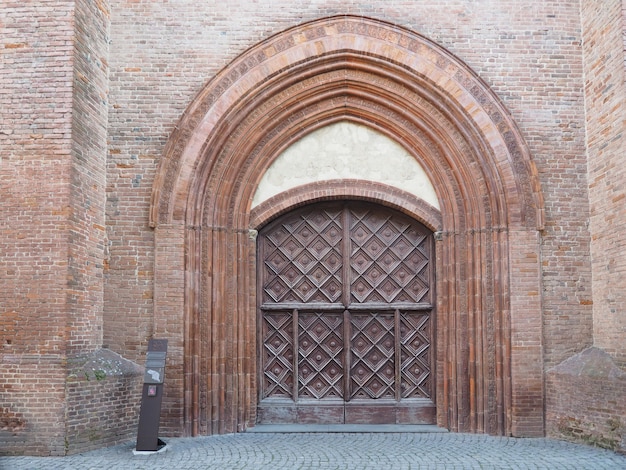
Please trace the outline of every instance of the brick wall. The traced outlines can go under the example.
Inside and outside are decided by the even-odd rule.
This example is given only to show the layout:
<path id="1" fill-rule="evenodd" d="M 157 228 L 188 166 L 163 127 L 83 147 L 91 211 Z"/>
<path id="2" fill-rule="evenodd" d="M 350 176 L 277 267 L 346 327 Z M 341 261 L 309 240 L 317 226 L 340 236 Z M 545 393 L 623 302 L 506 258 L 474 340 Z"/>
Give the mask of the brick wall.
<path id="1" fill-rule="evenodd" d="M 96 1 L 80 0 L 75 3 L 74 20 L 75 32 L 73 54 L 74 58 L 71 169 L 66 178 L 71 193 L 68 206 L 69 242 L 67 288 L 66 292 L 69 316 L 68 331 L 68 353 L 98 348 L 102 343 L 103 270 L 105 235 L 105 198 L 108 95 L 108 69 L 109 13 L 107 1 Z"/>
<path id="2" fill-rule="evenodd" d="M 626 307 L 626 259 L 624 252 L 626 225 L 626 168 L 624 164 L 624 149 L 626 145 L 624 130 L 626 123 L 626 71 L 623 41 L 625 28 L 623 4 L 620 0 L 604 1 L 587 0 L 582 3 L 586 79 L 584 84 L 587 97 L 587 132 L 590 186 L 590 226 L 593 240 L 591 247 L 594 275 L 593 282 L 594 344 L 610 353 L 621 367 L 626 367 L 626 317 L 623 312 Z"/>
<path id="3" fill-rule="evenodd" d="M 546 377 L 547 405 L 546 409 L 547 435 L 553 437 L 581 442 L 613 450 L 626 451 L 626 402 L 623 397 L 626 386 L 626 372 L 617 367 L 607 353 L 597 348 L 589 348 L 547 371 Z"/>
<path id="4" fill-rule="evenodd" d="M 286 28 L 320 17 L 341 14 L 365 15 L 398 24 L 431 38 L 464 60 L 500 97 L 514 117 L 528 143 L 541 178 L 547 225 L 542 235 L 544 366 L 552 367 L 593 343 L 609 352 L 619 366 L 624 366 L 624 262 L 620 249 L 625 218 L 622 156 L 624 111 L 624 4 L 618 0 L 584 0 L 575 3 L 558 0 L 495 0 L 369 1 L 349 0 L 252 2 L 243 0 L 223 2 L 133 0 L 0 2 L 0 196 L 0 336 L 2 435 L 29 452 L 64 453 L 60 427 L 55 424 L 65 399 L 62 359 L 106 346 L 142 363 L 149 337 L 156 334 L 174 341 L 168 380 L 182 391 L 183 377 L 182 350 L 184 330 L 181 313 L 158 321 L 167 331 L 155 330 L 153 281 L 155 274 L 154 231 L 147 225 L 152 183 L 166 140 L 194 95 L 227 64 L 251 46 Z M 37 397 L 37 363 L 51 364 L 45 382 L 52 384 L 55 407 Z M 180 401 L 165 398 L 166 432 L 180 433 Z M 179 293 L 158 292 L 159 301 L 180 303 Z M 159 269 L 168 270 L 168 253 L 159 253 Z M 584 121 L 583 70 L 589 111 Z M 584 127 L 589 145 L 589 195 Z M 593 236 L 593 297 L 589 231 Z M 174 277 L 181 277 L 182 260 L 176 259 Z"/>
<path id="5" fill-rule="evenodd" d="M 0 40 L 0 192 L 2 199 L 0 210 L 0 437 L 2 453 L 23 453 L 61 455 L 81 448 L 82 441 L 73 442 L 66 407 L 92 416 L 92 385 L 81 382 L 73 383 L 66 390 L 67 360 L 100 348 L 102 342 L 103 296 L 103 263 L 105 244 L 105 178 L 107 136 L 109 11 L 107 1 L 80 1 L 0 2 L 2 36 Z M 110 383 L 99 392 L 124 406 L 129 398 L 120 396 L 118 384 Z M 102 427 L 113 424 L 123 429 L 125 424 L 134 421 L 112 414 L 103 417 L 97 414 Z M 107 444 L 110 436 L 89 443 Z"/>
<path id="6" fill-rule="evenodd" d="M 554 365 L 592 343 L 591 292 L 585 161 L 580 18 L 578 2 L 542 1 L 527 2 L 507 1 L 470 2 L 464 1 L 425 2 L 387 1 L 383 3 L 357 1 L 293 2 L 273 2 L 274 9 L 257 2 L 243 1 L 209 5 L 189 0 L 165 1 L 112 1 L 111 100 L 110 114 L 107 221 L 110 253 L 105 290 L 105 345 L 132 358 L 140 358 L 153 331 L 153 234 L 148 225 L 148 210 L 154 173 L 165 142 L 188 103 L 210 78 L 247 48 L 284 29 L 322 16 L 344 13 L 370 16 L 408 27 L 435 40 L 467 62 L 498 93 L 512 113 L 529 145 L 541 176 L 546 205 L 546 229 L 543 235 L 543 297 L 546 365 Z M 182 327 L 182 312 L 178 313 L 179 331 Z"/>
<path id="7" fill-rule="evenodd" d="M 66 291 L 68 310 L 68 362 L 65 413 L 65 453 L 80 452 L 129 440 L 136 434 L 139 402 L 141 396 L 142 368 L 107 350 L 102 349 L 105 250 L 107 242 L 105 224 L 105 202 L 108 106 L 109 40 L 110 11 L 107 0 L 79 0 L 75 2 L 74 21 L 75 28 L 74 47 L 74 81 L 72 135 L 72 165 L 69 181 L 70 185 L 68 283 Z"/>
<path id="8" fill-rule="evenodd" d="M 546 228 L 542 239 L 544 330 L 544 354 L 546 365 L 554 365 L 592 343 L 591 282 L 587 220 L 588 213 L 582 81 L 582 53 L 580 45 L 580 14 L 578 2 L 546 1 L 438 1 L 428 2 L 384 1 L 273 2 L 271 8 L 264 2 L 237 1 L 209 5 L 189 0 L 167 2 L 114 0 L 112 4 L 111 101 L 109 127 L 107 231 L 111 246 L 105 291 L 104 344 L 133 358 L 140 356 L 153 329 L 153 234 L 148 225 L 148 210 L 154 173 L 167 138 L 187 105 L 208 80 L 247 48 L 288 27 L 326 15 L 355 14 L 386 20 L 422 33 L 450 50 L 470 65 L 498 94 L 511 111 L 531 149 L 541 177 L 546 205 Z M 182 331 L 182 311 L 178 317 L 167 321 Z"/>
<path id="9" fill-rule="evenodd" d="M 71 154 L 73 55 L 73 1 L 25 2 L 4 2 L 0 6 L 0 138 L 0 285 L 0 433 L 2 452 L 63 453 L 63 415 L 65 370 L 63 366 L 67 335 L 66 297 L 69 241 L 68 234 L 70 198 L 69 174 L 71 170 Z"/>
<path id="10" fill-rule="evenodd" d="M 142 394 L 143 368 L 106 349 L 101 349 L 91 353 L 75 356 L 68 363 L 66 422 L 65 440 L 66 444 L 65 453 L 83 452 L 104 446 L 114 445 L 132 440 L 137 437 L 137 430 L 140 401 Z"/>
<path id="11" fill-rule="evenodd" d="M 65 405 L 65 387 L 66 371 L 65 362 L 57 356 L 49 354 L 4 354 L 0 358 L 1 369 L 0 376 L 0 455 L 18 455 L 22 454 L 43 455 L 65 455 L 64 429 Z"/>
<path id="12" fill-rule="evenodd" d="M 6 325 L 1 347 L 3 353 L 62 354 L 65 348 L 65 300 L 62 294 L 65 288 L 68 256 L 67 230 L 70 194 L 68 176 L 71 166 L 72 84 L 73 63 L 72 58 L 72 2 L 12 3 L 11 7 L 2 6 L 0 49 L 2 56 L 0 82 L 0 150 L 0 192 L 2 196 L 0 224 L 1 233 L 0 242 L 0 304 Z"/>
<path id="13" fill-rule="evenodd" d="M 546 373 L 546 427 L 548 435 L 624 451 L 626 447 L 626 413 L 623 397 L 626 386 L 626 373 L 622 370 L 626 364 L 626 319 L 623 314 L 626 300 L 624 273 L 626 265 L 623 249 L 626 218 L 626 170 L 623 164 L 625 139 L 623 134 L 626 121 L 626 73 L 623 40 L 626 30 L 624 20 L 624 3 L 620 1 L 586 0 L 581 2 L 585 80 L 584 85 L 587 107 L 586 124 L 589 183 L 591 248 L 593 276 L 593 333 L 594 347 L 567 359 Z"/>

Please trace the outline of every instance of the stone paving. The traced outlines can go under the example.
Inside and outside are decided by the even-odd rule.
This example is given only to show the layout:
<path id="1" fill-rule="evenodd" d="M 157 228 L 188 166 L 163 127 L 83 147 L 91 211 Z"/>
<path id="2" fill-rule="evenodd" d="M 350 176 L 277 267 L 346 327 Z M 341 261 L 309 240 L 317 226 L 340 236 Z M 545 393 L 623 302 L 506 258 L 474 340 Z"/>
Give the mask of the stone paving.
<path id="1" fill-rule="evenodd" d="M 0 457 L 0 470 L 107 469 L 143 469 L 147 470 L 212 469 L 228 470 L 241 469 L 267 470 L 290 469 L 335 469 L 339 470 L 386 469 L 562 469 L 590 470 L 605 469 L 626 469 L 626 456 L 606 450 L 549 439 L 522 439 L 451 433 L 244 433 L 240 434 L 194 438 L 165 438 L 167 445 L 163 452 L 146 455 L 133 455 L 134 442 L 96 451 L 64 457 Z"/>

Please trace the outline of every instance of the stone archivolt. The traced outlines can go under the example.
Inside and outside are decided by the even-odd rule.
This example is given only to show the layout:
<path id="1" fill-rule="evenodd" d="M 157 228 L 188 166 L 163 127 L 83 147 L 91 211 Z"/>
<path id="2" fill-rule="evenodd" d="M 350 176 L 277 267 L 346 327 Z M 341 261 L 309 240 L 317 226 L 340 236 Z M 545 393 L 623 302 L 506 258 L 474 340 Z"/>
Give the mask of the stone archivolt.
<path id="1" fill-rule="evenodd" d="M 284 211 L 314 200 L 345 198 L 366 200 L 401 209 L 437 232 L 436 404 L 438 424 L 452 430 L 521 435 L 543 435 L 540 299 L 525 299 L 525 292 L 540 292 L 538 259 L 528 265 L 528 255 L 538 252 L 538 231 L 543 227 L 543 204 L 537 174 L 522 137 L 497 97 L 465 64 L 439 46 L 412 32 L 366 18 L 344 16 L 324 19 L 287 30 L 248 50 L 215 77 L 188 107 L 167 144 L 154 185 L 150 223 L 165 235 L 156 235 L 157 271 L 155 293 L 169 288 L 159 285 L 159 257 L 174 251 L 184 257 L 182 336 L 175 341 L 183 352 L 183 382 L 171 399 L 183 401 L 185 430 L 191 435 L 240 431 L 254 423 L 256 404 L 256 280 L 254 239 L 248 235 Z M 349 121 L 370 127 L 401 144 L 424 168 L 437 192 L 441 212 L 429 210 L 415 198 L 389 187 L 356 181 L 322 182 L 281 195 L 251 210 L 252 199 L 261 177 L 281 152 L 307 133 L 337 121 Z M 158 320 L 173 303 L 160 303 L 155 296 L 156 331 L 167 329 Z M 530 273 L 520 280 L 515 273 Z"/>

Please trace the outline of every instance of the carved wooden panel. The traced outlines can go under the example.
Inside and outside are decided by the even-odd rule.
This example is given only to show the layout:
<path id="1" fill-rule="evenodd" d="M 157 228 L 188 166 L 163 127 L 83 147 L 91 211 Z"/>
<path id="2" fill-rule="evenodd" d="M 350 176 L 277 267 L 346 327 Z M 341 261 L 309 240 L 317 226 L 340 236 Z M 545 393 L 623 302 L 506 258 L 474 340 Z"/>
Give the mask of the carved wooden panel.
<path id="1" fill-rule="evenodd" d="M 303 313 L 298 317 L 299 327 L 298 349 L 299 357 L 298 369 L 299 389 L 299 397 L 319 399 L 328 398 L 343 398 L 344 394 L 343 378 L 344 374 L 343 353 L 344 349 L 343 328 L 343 315 L 334 313 Z"/>
<path id="2" fill-rule="evenodd" d="M 428 398 L 432 397 L 431 351 L 430 347 L 431 341 L 431 323 L 429 314 L 422 312 L 400 312 L 400 330 L 399 335 L 401 355 L 400 361 L 401 377 L 400 375 L 401 398 Z"/>
<path id="3" fill-rule="evenodd" d="M 413 422 L 416 416 L 434 416 L 432 400 L 427 411 L 422 411 L 413 399 L 429 399 L 433 396 L 431 344 L 432 335 L 431 254 L 432 237 L 428 229 L 399 213 L 368 204 L 335 203 L 308 207 L 283 217 L 260 233 L 260 306 L 263 343 L 261 347 L 261 389 L 259 416 L 306 422 L 345 420 L 352 422 Z M 344 403 L 345 413 L 336 407 Z"/>
<path id="4" fill-rule="evenodd" d="M 395 398 L 396 377 L 395 368 L 395 328 L 394 313 L 372 313 L 368 312 L 353 314 L 351 320 L 351 338 L 350 349 L 352 358 L 351 377 L 351 399 L 364 399 Z"/>
<path id="5" fill-rule="evenodd" d="M 419 229 L 415 223 L 404 217 L 366 208 L 350 210 L 350 283 L 351 302 L 362 303 L 372 302 L 379 303 L 406 302 L 419 303 L 428 295 L 430 283 L 428 266 L 429 258 L 426 245 L 428 232 Z"/>
<path id="6" fill-rule="evenodd" d="M 264 267 L 263 302 L 281 303 L 336 302 L 340 300 L 342 289 L 342 252 L 341 241 L 343 237 L 342 211 L 337 208 L 331 209 L 306 211 L 285 221 L 264 239 Z"/>
<path id="7" fill-rule="evenodd" d="M 263 365 L 263 397 L 282 397 L 293 398 L 293 324 L 291 312 L 267 312 L 263 317 L 262 333 L 263 345 L 262 361 Z"/>

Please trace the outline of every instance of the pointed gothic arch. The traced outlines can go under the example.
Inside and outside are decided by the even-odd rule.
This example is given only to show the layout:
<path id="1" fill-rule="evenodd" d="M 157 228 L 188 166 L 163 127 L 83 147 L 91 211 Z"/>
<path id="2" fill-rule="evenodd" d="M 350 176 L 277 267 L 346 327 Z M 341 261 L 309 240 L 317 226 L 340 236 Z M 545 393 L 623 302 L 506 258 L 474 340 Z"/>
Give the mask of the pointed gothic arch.
<path id="1" fill-rule="evenodd" d="M 167 419 L 191 435 L 241 431 L 254 423 L 256 399 L 255 358 L 255 231 L 280 211 L 252 211 L 251 204 L 258 182 L 276 157 L 292 143 L 315 129 L 342 120 L 367 125 L 402 144 L 422 165 L 432 182 L 440 202 L 440 213 L 428 216 L 437 226 L 437 331 L 436 366 L 438 424 L 455 431 L 513 435 L 543 435 L 539 234 L 543 224 L 543 202 L 535 167 L 521 134 L 497 96 L 466 64 L 438 45 L 413 32 L 369 18 L 342 16 L 321 19 L 289 29 L 247 50 L 210 81 L 188 107 L 168 141 L 154 183 L 150 220 L 155 230 L 155 333 L 169 336 L 173 351 Z M 390 188 L 348 182 L 321 182 L 314 189 L 279 199 L 284 210 L 307 201 L 342 197 L 370 200 L 401 208 L 424 220 L 429 211 Z"/>

